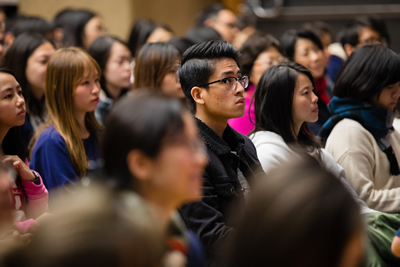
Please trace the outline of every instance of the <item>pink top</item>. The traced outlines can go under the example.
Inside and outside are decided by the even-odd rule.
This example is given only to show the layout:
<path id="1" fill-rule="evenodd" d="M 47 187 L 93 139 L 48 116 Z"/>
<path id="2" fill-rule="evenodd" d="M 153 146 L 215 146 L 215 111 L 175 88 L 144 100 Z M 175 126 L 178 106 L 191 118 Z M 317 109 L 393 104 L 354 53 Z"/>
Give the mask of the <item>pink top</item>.
<path id="1" fill-rule="evenodd" d="M 19 208 L 17 206 L 13 207 L 15 213 L 20 212 L 25 212 L 25 220 L 17 221 L 15 223 L 16 226 L 25 233 L 27 232 L 37 224 L 33 219 L 35 219 L 44 213 L 48 211 L 48 192 L 43 183 L 42 179 L 39 174 L 40 184 L 36 185 L 34 182 L 21 179 L 20 180 L 22 187 L 22 189 L 25 193 L 27 197 L 27 204 L 24 210 L 18 210 Z M 28 166 L 28 163 L 25 159 L 25 162 Z M 12 197 L 18 197 L 17 195 Z M 19 203 L 16 200 L 15 203 Z"/>
<path id="2" fill-rule="evenodd" d="M 246 92 L 245 101 L 245 111 L 244 116 L 241 117 L 228 120 L 228 124 L 235 130 L 245 135 L 249 134 L 250 131 L 254 129 L 255 118 L 254 111 L 254 103 L 250 106 L 251 99 L 254 91 L 256 87 L 252 84 L 248 86 L 248 91 Z M 249 115 L 249 109 L 250 111 L 250 118 Z"/>

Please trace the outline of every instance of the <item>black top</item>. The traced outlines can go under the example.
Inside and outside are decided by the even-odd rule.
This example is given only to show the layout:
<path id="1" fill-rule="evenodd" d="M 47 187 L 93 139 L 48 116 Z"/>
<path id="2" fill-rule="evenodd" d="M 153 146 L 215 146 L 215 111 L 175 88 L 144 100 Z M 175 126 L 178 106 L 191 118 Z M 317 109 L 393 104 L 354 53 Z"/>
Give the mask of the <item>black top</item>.
<path id="1" fill-rule="evenodd" d="M 223 138 L 220 138 L 216 133 L 200 120 L 196 119 L 199 132 L 207 148 L 207 152 L 209 161 L 204 174 L 203 193 L 204 194 L 201 201 L 188 204 L 180 208 L 180 212 L 188 228 L 198 236 L 202 243 L 207 253 L 209 265 L 212 265 L 214 257 L 220 255 L 219 248 L 221 242 L 231 235 L 234 225 L 233 221 L 230 219 L 232 215 L 238 215 L 244 202 L 244 196 L 240 189 L 241 187 L 237 175 L 238 167 L 244 175 L 251 187 L 253 179 L 263 171 L 257 157 L 256 150 L 250 139 L 234 130 L 228 124 L 223 134 Z"/>

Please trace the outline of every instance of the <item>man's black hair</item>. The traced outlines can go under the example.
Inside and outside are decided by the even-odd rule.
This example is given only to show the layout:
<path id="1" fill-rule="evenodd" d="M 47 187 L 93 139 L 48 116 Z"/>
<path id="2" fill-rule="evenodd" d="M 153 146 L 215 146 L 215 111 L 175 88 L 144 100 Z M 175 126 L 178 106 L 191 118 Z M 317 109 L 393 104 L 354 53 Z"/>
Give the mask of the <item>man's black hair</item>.
<path id="1" fill-rule="evenodd" d="M 343 48 L 347 43 L 354 47 L 358 46 L 359 38 L 359 29 L 368 27 L 379 33 L 382 40 L 386 42 L 387 45 L 390 45 L 390 36 L 386 25 L 384 21 L 378 17 L 372 16 L 363 16 L 365 17 L 360 17 L 348 23 L 345 28 L 340 33 L 338 37 L 338 41 L 342 44 Z"/>
<path id="2" fill-rule="evenodd" d="M 196 26 L 204 26 L 204 22 L 209 19 L 216 19 L 220 11 L 227 9 L 226 7 L 220 4 L 214 4 L 205 8 L 198 16 L 196 22 L 197 23 Z"/>
<path id="3" fill-rule="evenodd" d="M 213 40 L 214 41 L 203 42 L 192 46 L 185 51 L 181 59 L 181 64 L 177 74 L 180 80 L 181 86 L 187 100 L 190 111 L 194 114 L 196 111 L 196 105 L 191 95 L 191 91 L 194 86 L 199 86 L 208 83 L 210 78 L 215 71 L 216 62 L 225 58 L 230 58 L 234 60 L 239 67 L 239 58 L 240 54 L 234 46 L 225 41 Z M 208 85 L 204 88 L 208 89 Z"/>
<path id="4" fill-rule="evenodd" d="M 294 61 L 295 46 L 297 42 L 298 39 L 307 39 L 314 43 L 320 50 L 323 50 L 323 46 L 320 39 L 319 38 L 315 33 L 310 30 L 306 29 L 300 29 L 298 30 L 292 29 L 287 31 L 282 35 L 281 39 L 281 43 L 284 55 L 291 61 Z"/>

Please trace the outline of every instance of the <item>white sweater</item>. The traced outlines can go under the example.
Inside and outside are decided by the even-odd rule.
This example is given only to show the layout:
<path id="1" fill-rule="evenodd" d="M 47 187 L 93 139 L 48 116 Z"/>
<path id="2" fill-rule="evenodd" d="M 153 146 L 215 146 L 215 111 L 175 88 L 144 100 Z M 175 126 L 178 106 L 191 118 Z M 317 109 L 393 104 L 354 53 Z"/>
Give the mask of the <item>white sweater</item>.
<path id="1" fill-rule="evenodd" d="M 281 164 L 285 163 L 296 154 L 285 142 L 281 136 L 273 132 L 267 131 L 259 131 L 249 137 L 253 142 L 256 148 L 258 157 L 264 171 L 267 173 Z M 361 200 L 348 182 L 344 170 L 326 150 L 321 149 L 321 158 L 327 170 L 331 172 L 334 176 L 338 178 L 353 197 L 360 207 L 362 214 L 367 213 L 376 212 L 375 210 L 369 209 L 365 202 Z M 315 152 L 310 155 L 315 157 Z"/>
<path id="2" fill-rule="evenodd" d="M 348 119 L 344 119 L 336 124 L 328 138 L 326 144 L 326 149 L 334 158 L 345 169 L 349 183 L 357 193 L 370 207 L 383 212 L 396 213 L 400 212 L 400 175 L 394 176 L 390 174 L 390 164 L 384 152 L 382 152 L 371 133 L 364 128 L 361 124 L 353 120 Z M 396 130 L 387 135 L 386 139 L 389 141 L 396 156 L 399 165 L 400 167 L 400 135 Z"/>

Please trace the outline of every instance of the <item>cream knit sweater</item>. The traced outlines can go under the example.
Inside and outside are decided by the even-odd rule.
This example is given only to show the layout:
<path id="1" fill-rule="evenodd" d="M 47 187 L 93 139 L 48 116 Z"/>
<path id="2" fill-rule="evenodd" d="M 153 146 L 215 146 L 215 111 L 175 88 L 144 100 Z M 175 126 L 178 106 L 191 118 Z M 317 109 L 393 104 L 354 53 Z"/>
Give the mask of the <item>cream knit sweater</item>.
<path id="1" fill-rule="evenodd" d="M 382 212 L 395 213 L 400 212 L 400 176 L 393 176 L 389 174 L 390 165 L 385 153 L 381 151 L 373 136 L 359 123 L 353 120 L 347 119 L 342 119 L 333 129 L 327 140 L 326 149 L 345 170 L 348 181 L 357 193 L 366 203 L 371 208 Z M 400 167 L 400 134 L 396 131 L 388 134 L 387 138 L 392 147 Z"/>

